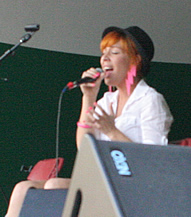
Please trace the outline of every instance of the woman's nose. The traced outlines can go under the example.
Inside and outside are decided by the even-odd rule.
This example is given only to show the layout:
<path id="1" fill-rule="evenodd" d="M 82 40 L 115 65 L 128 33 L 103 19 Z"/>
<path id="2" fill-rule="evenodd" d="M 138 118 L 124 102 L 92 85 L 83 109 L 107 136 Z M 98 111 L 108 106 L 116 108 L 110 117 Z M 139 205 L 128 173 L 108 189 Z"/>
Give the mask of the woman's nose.
<path id="1" fill-rule="evenodd" d="M 102 60 L 105 61 L 109 60 L 109 56 L 108 53 L 106 53 L 102 55 Z"/>

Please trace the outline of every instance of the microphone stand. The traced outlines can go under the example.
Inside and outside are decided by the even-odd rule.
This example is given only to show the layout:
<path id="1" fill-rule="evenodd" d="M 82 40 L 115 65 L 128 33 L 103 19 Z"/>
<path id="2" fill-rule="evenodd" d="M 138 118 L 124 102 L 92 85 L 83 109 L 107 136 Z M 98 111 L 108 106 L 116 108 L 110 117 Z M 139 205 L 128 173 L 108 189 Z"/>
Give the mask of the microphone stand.
<path id="1" fill-rule="evenodd" d="M 25 27 L 25 31 L 29 32 L 27 33 L 23 36 L 20 38 L 19 43 L 15 44 L 12 48 L 7 50 L 0 58 L 0 63 L 7 57 L 12 54 L 13 54 L 14 51 L 22 44 L 27 42 L 32 36 L 35 32 L 39 30 L 40 26 L 39 24 L 30 24 L 26 26 Z M 4 192 L 2 187 L 1 186 L 0 184 L 0 192 L 2 193 L 5 200 L 8 206 L 8 199 L 5 194 L 5 192 Z M 7 81 L 9 80 L 6 78 L 0 78 L 0 80 Z"/>
<path id="2" fill-rule="evenodd" d="M 13 55 L 15 50 L 22 44 L 27 42 L 32 36 L 34 33 L 40 29 L 40 24 L 30 24 L 25 26 L 25 30 L 27 33 L 23 36 L 20 38 L 19 43 L 15 44 L 12 48 L 7 50 L 1 57 L 0 55 L 0 64 L 7 56 L 12 55 Z M 6 78 L 0 78 L 0 80 L 4 81 L 8 81 L 8 79 Z"/>
<path id="3" fill-rule="evenodd" d="M 1 62 L 1 61 L 7 57 L 8 56 L 12 54 L 13 54 L 13 53 L 21 44 L 25 43 L 31 38 L 34 33 L 35 32 L 30 32 L 32 33 L 28 33 L 21 37 L 21 40 L 20 38 L 19 43 L 15 44 L 12 48 L 7 50 L 0 58 L 0 64 Z"/>

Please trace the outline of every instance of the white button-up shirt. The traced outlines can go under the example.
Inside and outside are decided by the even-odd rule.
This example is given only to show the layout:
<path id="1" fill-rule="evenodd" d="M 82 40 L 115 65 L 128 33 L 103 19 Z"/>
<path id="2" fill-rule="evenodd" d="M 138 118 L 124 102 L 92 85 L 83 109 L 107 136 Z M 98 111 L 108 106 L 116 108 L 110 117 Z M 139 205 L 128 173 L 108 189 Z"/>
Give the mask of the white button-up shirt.
<path id="1" fill-rule="evenodd" d="M 136 87 L 128 100 L 125 105 L 120 116 L 115 119 L 115 126 L 124 134 L 135 143 L 152 144 L 165 145 L 169 143 L 167 138 L 173 119 L 167 104 L 163 96 L 159 93 L 153 88 L 147 85 L 145 81 L 141 80 Z M 118 91 L 113 92 L 106 92 L 103 97 L 103 98 L 98 101 L 98 103 L 109 115 L 109 106 L 112 101 L 113 105 L 113 110 L 115 114 L 117 110 L 118 95 Z M 106 135 L 102 133 L 97 130 L 95 134 L 96 139 L 101 140 L 110 140 Z"/>

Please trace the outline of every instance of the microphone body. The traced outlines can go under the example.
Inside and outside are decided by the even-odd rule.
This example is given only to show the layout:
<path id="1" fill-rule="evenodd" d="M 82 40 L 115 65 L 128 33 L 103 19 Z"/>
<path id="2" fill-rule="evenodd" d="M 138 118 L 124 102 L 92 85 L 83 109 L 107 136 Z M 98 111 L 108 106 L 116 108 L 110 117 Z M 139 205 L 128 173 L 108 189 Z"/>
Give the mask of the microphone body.
<path id="1" fill-rule="evenodd" d="M 99 76 L 95 78 L 87 77 L 85 77 L 73 82 L 69 82 L 67 85 L 67 87 L 69 90 L 80 86 L 82 84 L 88 83 L 92 83 L 96 81 L 97 80 Z M 100 68 L 96 68 L 96 71 L 100 73 L 101 73 L 104 71 Z"/>

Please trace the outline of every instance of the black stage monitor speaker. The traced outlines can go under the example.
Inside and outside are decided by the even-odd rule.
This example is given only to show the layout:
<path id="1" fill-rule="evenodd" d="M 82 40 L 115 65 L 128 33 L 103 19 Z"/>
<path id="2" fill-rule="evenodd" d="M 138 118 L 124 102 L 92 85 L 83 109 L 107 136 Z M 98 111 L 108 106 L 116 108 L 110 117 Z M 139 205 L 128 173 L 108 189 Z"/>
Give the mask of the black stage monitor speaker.
<path id="1" fill-rule="evenodd" d="M 62 217 L 127 217 L 187 217 L 191 216 L 191 148 L 172 145 L 173 146 L 148 145 L 129 143 L 101 141 L 96 141 L 91 135 L 86 134 L 83 140 L 78 153 L 73 170 L 71 183 L 65 205 Z"/>
<path id="2" fill-rule="evenodd" d="M 52 190 L 36 189 L 29 189 L 27 193 L 20 212 L 19 217 L 61 217 L 63 211 L 64 205 L 66 198 L 67 193 L 67 189 L 56 189 Z"/>

